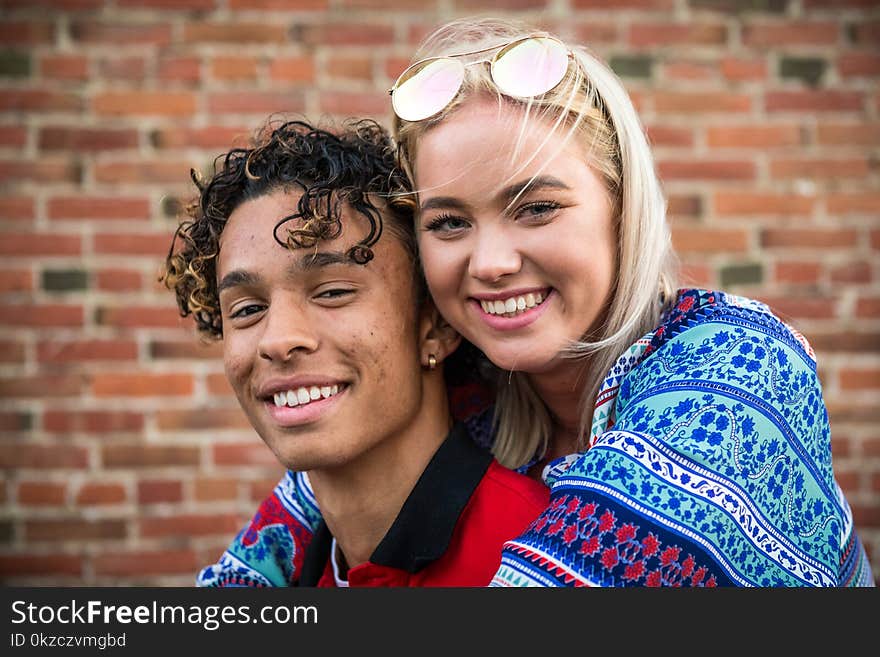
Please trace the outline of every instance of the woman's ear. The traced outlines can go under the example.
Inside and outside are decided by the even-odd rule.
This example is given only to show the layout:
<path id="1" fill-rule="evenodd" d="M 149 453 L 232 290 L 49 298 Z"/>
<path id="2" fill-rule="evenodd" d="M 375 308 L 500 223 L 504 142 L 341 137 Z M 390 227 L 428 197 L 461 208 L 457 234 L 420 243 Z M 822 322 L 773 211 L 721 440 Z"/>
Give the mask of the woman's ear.
<path id="1" fill-rule="evenodd" d="M 419 334 L 420 352 L 420 358 L 422 366 L 428 369 L 433 369 L 457 349 L 461 341 L 461 336 L 445 319 L 439 312 L 431 300 L 427 300 L 423 305 L 420 314 Z"/>

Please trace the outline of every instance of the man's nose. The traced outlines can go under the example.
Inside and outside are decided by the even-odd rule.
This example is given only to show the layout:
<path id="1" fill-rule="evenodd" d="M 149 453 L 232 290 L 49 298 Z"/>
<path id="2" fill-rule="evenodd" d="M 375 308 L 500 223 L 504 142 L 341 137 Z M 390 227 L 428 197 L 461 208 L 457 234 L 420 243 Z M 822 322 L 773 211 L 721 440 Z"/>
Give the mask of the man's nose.
<path id="1" fill-rule="evenodd" d="M 273 300 L 268 309 L 264 329 L 259 341 L 258 348 L 260 357 L 270 361 L 287 362 L 296 352 L 306 353 L 315 351 L 319 343 L 317 332 L 305 309 L 299 304 L 294 304 L 282 298 Z"/>

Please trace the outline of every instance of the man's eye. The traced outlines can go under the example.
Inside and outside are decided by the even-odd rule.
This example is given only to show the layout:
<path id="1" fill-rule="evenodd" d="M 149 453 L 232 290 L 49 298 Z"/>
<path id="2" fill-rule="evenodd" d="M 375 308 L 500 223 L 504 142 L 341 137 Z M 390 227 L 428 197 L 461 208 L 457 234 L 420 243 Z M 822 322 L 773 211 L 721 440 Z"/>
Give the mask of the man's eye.
<path id="1" fill-rule="evenodd" d="M 330 289 L 323 290 L 317 294 L 317 298 L 326 299 L 339 299 L 354 293 L 354 290 L 346 288 L 332 288 Z"/>
<path id="2" fill-rule="evenodd" d="M 256 304 L 248 304 L 235 309 L 235 310 L 229 314 L 231 319 L 247 317 L 262 311 L 264 306 Z"/>

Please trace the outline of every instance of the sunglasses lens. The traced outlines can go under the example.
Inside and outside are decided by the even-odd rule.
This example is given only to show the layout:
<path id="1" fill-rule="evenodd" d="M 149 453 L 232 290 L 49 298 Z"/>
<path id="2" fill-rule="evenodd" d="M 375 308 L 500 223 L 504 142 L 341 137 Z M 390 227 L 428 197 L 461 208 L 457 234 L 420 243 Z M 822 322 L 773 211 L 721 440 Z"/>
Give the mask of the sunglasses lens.
<path id="1" fill-rule="evenodd" d="M 568 67 L 568 49 L 561 43 L 553 39 L 542 37 L 534 37 L 514 43 L 499 51 L 492 63 L 492 77 L 501 91 L 510 96 L 529 98 L 543 94 L 557 86 L 564 77 Z"/>
<path id="2" fill-rule="evenodd" d="M 461 62 L 450 58 L 430 60 L 419 67 L 403 73 L 392 95 L 393 108 L 399 118 L 409 121 L 419 121 L 437 114 L 456 96 L 464 78 L 464 67 Z"/>

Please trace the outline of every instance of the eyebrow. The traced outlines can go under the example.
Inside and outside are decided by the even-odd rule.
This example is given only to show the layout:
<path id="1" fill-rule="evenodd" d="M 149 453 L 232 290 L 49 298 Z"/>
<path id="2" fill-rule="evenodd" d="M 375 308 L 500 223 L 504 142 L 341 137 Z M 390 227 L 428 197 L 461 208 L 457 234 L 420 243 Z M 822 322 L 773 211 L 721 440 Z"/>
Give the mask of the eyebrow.
<path id="1" fill-rule="evenodd" d="M 345 253 L 336 251 L 328 252 L 310 252 L 302 255 L 287 267 L 287 275 L 293 276 L 309 270 L 335 265 L 350 265 L 354 264 Z M 247 270 L 239 269 L 227 273 L 218 284 L 217 291 L 218 295 L 226 289 L 238 286 L 256 285 L 261 281 L 261 277 Z"/>
<path id="2" fill-rule="evenodd" d="M 571 190 L 569 186 L 555 176 L 543 175 L 514 183 L 502 189 L 497 196 L 508 203 L 523 193 L 546 189 Z M 466 210 L 469 206 L 459 198 L 448 196 L 438 196 L 426 200 L 420 207 L 421 212 L 433 209 L 443 208 L 459 210 Z"/>

